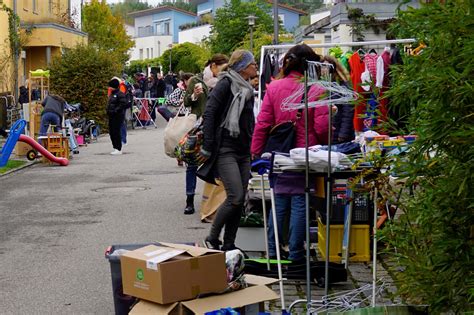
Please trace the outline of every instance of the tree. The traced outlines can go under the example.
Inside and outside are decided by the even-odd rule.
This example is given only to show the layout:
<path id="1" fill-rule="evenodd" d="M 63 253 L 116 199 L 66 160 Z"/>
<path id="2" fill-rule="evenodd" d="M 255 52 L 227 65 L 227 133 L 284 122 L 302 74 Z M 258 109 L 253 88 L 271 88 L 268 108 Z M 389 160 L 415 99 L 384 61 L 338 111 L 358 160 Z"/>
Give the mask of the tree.
<path id="1" fill-rule="evenodd" d="M 50 67 L 51 92 L 63 96 L 70 103 L 80 102 L 85 109 L 87 118 L 94 119 L 103 129 L 107 129 L 107 117 L 106 113 L 107 95 L 107 87 L 108 81 L 120 71 L 120 63 L 115 59 L 116 57 L 103 50 L 98 50 L 91 46 L 86 46 L 80 45 L 70 49 L 66 50 L 61 58 L 54 58 Z"/>
<path id="2" fill-rule="evenodd" d="M 206 62 L 210 57 L 210 52 L 205 48 L 195 44 L 189 43 L 185 43 L 174 46 L 170 49 L 166 50 L 163 54 L 159 59 L 162 66 L 162 71 L 165 73 L 169 71 L 170 53 L 171 55 L 171 66 L 173 71 L 176 72 L 181 71 L 194 73 L 198 73 L 202 71 Z"/>
<path id="3" fill-rule="evenodd" d="M 127 15 L 130 13 L 137 11 L 146 10 L 152 7 L 146 2 L 141 2 L 138 0 L 124 0 L 123 2 L 112 4 L 110 6 L 112 13 L 115 17 L 119 17 L 123 20 L 130 25 L 134 25 L 134 18 Z"/>
<path id="4" fill-rule="evenodd" d="M 240 0 L 230 0 L 221 8 L 217 10 L 209 42 L 213 53 L 218 53 L 231 54 L 240 44 L 248 33 L 249 29 L 247 17 L 250 15 L 256 16 L 256 23 L 255 28 L 261 27 L 264 32 L 273 33 L 273 26 L 272 17 L 268 14 L 271 8 L 267 2 L 260 0 L 249 2 L 243 2 Z"/>
<path id="5" fill-rule="evenodd" d="M 456 314 L 472 310 L 474 301 L 474 200 L 472 194 L 474 183 L 474 97 L 472 52 L 474 48 L 474 26 L 472 18 L 472 2 L 467 0 L 454 0 L 420 5 L 419 9 L 410 8 L 400 12 L 391 30 L 400 38 L 416 38 L 427 46 L 420 55 L 405 58 L 404 65 L 395 68 L 389 98 L 393 107 L 409 114 L 409 129 L 419 137 L 411 147 L 406 160 L 399 161 L 400 167 L 399 174 L 403 174 L 408 183 L 416 183 L 414 195 L 407 195 L 400 218 L 384 229 L 384 235 L 398 268 L 394 271 L 399 294 L 410 302 L 430 305 L 430 314 L 449 313 Z"/>
<path id="6" fill-rule="evenodd" d="M 170 6 L 174 7 L 187 11 L 197 13 L 197 5 L 193 3 L 190 3 L 186 1 L 182 0 L 178 0 L 176 1 L 165 1 L 161 2 L 159 6 Z"/>
<path id="7" fill-rule="evenodd" d="M 302 10 L 309 13 L 313 12 L 318 9 L 323 5 L 323 1 L 321 0 L 279 0 L 279 3 L 288 5 L 294 8 Z"/>
<path id="8" fill-rule="evenodd" d="M 130 36 L 127 36 L 123 20 L 119 17 L 115 17 L 112 13 L 110 7 L 106 4 L 105 0 L 91 0 L 91 2 L 83 7 L 83 30 L 88 33 L 89 45 L 95 48 L 110 54 L 116 55 L 118 60 L 123 64 L 129 59 L 128 52 L 134 45 L 134 43 Z"/>
<path id="9" fill-rule="evenodd" d="M 271 45 L 273 41 L 273 35 L 266 32 L 260 24 L 255 30 L 253 34 L 253 49 L 252 53 L 254 54 L 256 60 L 259 61 L 260 55 L 261 47 L 265 45 Z M 250 36 L 251 35 L 247 34 L 242 41 L 238 46 L 239 49 L 243 49 L 250 50 Z M 293 43 L 293 35 L 289 34 L 279 34 L 279 43 Z"/>

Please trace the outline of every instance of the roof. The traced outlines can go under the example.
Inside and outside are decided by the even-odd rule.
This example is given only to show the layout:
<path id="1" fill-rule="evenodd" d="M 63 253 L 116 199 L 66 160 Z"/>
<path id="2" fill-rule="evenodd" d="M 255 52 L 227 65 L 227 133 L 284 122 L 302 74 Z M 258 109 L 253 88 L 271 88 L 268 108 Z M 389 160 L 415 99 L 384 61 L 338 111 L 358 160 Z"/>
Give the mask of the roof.
<path id="1" fill-rule="evenodd" d="M 138 11 L 127 14 L 132 17 L 137 17 L 151 15 L 157 13 L 169 11 L 174 11 L 182 13 L 187 14 L 194 17 L 198 15 L 197 14 L 193 12 L 188 11 L 178 8 L 171 6 L 162 6 L 154 8 Z"/>
<path id="2" fill-rule="evenodd" d="M 300 15 L 307 15 L 307 12 L 306 12 L 302 10 L 291 7 L 291 6 L 279 3 L 278 2 L 278 7 L 280 7 L 290 11 L 292 11 L 299 14 Z M 268 3 L 273 4 L 273 1 L 271 0 L 267 0 Z"/>

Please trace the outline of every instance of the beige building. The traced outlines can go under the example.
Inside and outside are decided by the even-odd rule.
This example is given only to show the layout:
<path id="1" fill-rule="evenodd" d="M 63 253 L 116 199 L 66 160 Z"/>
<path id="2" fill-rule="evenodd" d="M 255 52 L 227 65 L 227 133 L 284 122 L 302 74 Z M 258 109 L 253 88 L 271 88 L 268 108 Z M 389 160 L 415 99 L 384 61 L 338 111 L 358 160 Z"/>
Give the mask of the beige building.
<path id="1" fill-rule="evenodd" d="M 87 43 L 87 34 L 78 30 L 80 26 L 76 26 L 80 13 L 77 8 L 71 9 L 71 0 L 0 0 L 4 4 L 18 15 L 20 20 L 21 50 L 16 63 L 11 57 L 9 37 L 8 13 L 0 9 L 0 94 L 16 94 L 18 87 L 24 84 L 30 70 L 46 69 L 53 58 L 61 54 L 62 49 L 74 46 L 79 43 Z M 19 73 L 17 82 L 13 79 L 15 67 Z"/>

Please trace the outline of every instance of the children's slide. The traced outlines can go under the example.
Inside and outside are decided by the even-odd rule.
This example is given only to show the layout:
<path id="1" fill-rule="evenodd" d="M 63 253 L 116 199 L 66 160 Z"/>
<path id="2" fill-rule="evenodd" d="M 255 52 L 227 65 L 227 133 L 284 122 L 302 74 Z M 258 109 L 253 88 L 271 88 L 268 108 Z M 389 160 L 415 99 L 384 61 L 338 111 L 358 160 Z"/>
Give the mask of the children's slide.
<path id="1" fill-rule="evenodd" d="M 24 142 L 28 144 L 43 155 L 43 156 L 49 160 L 62 166 L 66 166 L 69 164 L 69 160 L 65 158 L 59 158 L 55 156 L 48 151 L 41 145 L 32 138 L 22 134 L 19 137 L 18 141 L 20 141 Z"/>

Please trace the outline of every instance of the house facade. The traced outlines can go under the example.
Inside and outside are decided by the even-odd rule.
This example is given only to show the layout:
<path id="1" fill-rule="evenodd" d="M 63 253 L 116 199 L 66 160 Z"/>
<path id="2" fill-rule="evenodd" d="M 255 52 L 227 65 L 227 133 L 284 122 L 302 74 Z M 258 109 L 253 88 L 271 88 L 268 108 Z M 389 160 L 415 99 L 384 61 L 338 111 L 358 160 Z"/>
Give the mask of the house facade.
<path id="1" fill-rule="evenodd" d="M 419 7 L 419 1 L 411 1 L 400 6 L 400 3 L 395 1 L 384 1 L 380 0 L 376 2 L 364 1 L 358 1 L 339 1 L 331 6 L 329 3 L 327 8 L 318 11 L 311 15 L 311 24 L 302 31 L 304 36 L 313 36 L 315 43 L 336 43 L 360 41 L 366 41 L 385 40 L 387 36 L 386 30 L 379 28 L 376 30 L 369 26 L 364 28 L 362 37 L 352 31 L 352 27 L 356 21 L 349 19 L 350 10 L 358 9 L 362 11 L 364 15 L 374 15 L 378 21 L 389 20 L 395 17 L 399 6 L 402 10 L 408 6 Z M 340 47 L 345 51 L 352 47 Z"/>
<path id="2" fill-rule="evenodd" d="M 71 16 L 71 0 L 53 0 L 49 1 L 35 0 L 3 0 L 4 4 L 19 16 L 22 42 L 20 57 L 15 61 L 10 57 L 10 45 L 8 39 L 9 34 L 8 23 L 8 14 L 0 9 L 0 57 L 2 69 L 0 69 L 0 93 L 8 93 L 17 95 L 18 86 L 23 85 L 28 76 L 30 70 L 43 69 L 47 68 L 53 58 L 60 55 L 63 49 L 87 43 L 87 34 L 79 30 L 79 26 L 75 24 L 75 16 Z M 16 67 L 18 75 L 17 80 L 13 79 Z M 76 8 L 73 14 L 81 16 Z"/>
<path id="3" fill-rule="evenodd" d="M 163 6 L 155 8 L 131 13 L 130 16 L 134 17 L 134 31 L 133 38 L 135 42 L 135 46 L 131 52 L 131 60 L 139 60 L 155 58 L 159 57 L 175 43 L 179 43 L 179 25 L 196 22 L 196 14 L 170 6 Z"/>
<path id="4" fill-rule="evenodd" d="M 299 24 L 299 17 L 308 14 L 301 10 L 295 9 L 289 6 L 281 4 L 278 4 L 278 15 L 280 19 L 285 30 L 289 32 L 293 32 L 297 28 Z M 224 6 L 226 2 L 225 0 L 192 0 L 191 2 L 197 5 L 197 11 L 198 19 L 203 16 L 207 14 L 215 15 L 216 10 Z M 273 16 L 273 12 L 271 11 L 268 13 Z M 268 3 L 270 4 L 273 2 L 269 0 Z M 247 0 L 241 0 L 244 1 L 249 1 Z"/>

